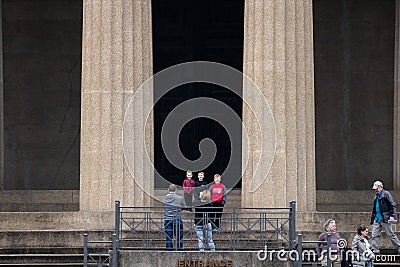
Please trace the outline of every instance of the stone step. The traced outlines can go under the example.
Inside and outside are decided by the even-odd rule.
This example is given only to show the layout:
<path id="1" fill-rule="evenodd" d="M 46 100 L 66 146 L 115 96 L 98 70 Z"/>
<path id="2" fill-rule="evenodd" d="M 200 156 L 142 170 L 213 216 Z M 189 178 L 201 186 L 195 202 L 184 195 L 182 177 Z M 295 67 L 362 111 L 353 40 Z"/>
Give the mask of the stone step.
<path id="1" fill-rule="evenodd" d="M 18 263 L 18 264 L 23 263 L 27 264 L 34 263 L 72 263 L 83 262 L 84 254 L 6 254 L 4 255 L 0 255 L 0 263 L 5 263 L 9 264 Z"/>
<path id="2" fill-rule="evenodd" d="M 0 196 L 0 212 L 36 212 L 40 211 L 47 212 L 56 212 L 79 211 L 79 190 L 2 190 Z M 374 195 L 370 190 L 316 190 L 316 198 L 317 210 L 325 212 L 370 212 L 372 208 L 372 203 Z M 227 206 L 241 206 L 241 189 L 234 189 L 229 192 Z M 155 189 L 154 193 L 157 199 L 161 199 L 166 193 L 167 189 Z M 400 191 L 391 190 L 391 192 L 396 202 L 400 202 Z"/>
<path id="3" fill-rule="evenodd" d="M 12 249 L 21 248 L 46 248 L 50 247 L 59 248 L 70 248 L 83 247 L 83 235 L 87 232 L 89 236 L 89 240 L 99 240 L 110 241 L 112 238 L 113 230 L 97 230 L 93 231 L 77 230 L 31 230 L 29 231 L 25 230 L 19 231 L 13 230 L 15 231 L 0 231 L 0 247 L 4 249 L 8 248 Z"/>
<path id="4" fill-rule="evenodd" d="M 5 248 L 0 248 L 0 255 L 13 254 L 19 255 L 22 254 L 82 254 L 83 252 L 83 243 L 81 247 L 27 247 Z M 88 251 L 91 252 L 97 252 L 101 251 L 105 253 L 109 252 L 108 251 L 108 248 L 96 247 L 96 248 L 89 246 Z"/>
<path id="5" fill-rule="evenodd" d="M 38 254 L 46 252 L 46 253 L 51 254 L 60 254 L 64 253 L 69 254 L 77 254 L 82 253 L 83 250 L 82 247 L 19 247 L 13 248 L 9 247 L 11 248 L 0 248 L 0 255 L 13 254 Z"/>
<path id="6" fill-rule="evenodd" d="M 58 204 L 50 203 L 2 203 L 1 205 L 0 212 L 33 212 L 48 211 L 52 212 L 61 211 L 78 211 L 79 209 L 79 203 L 71 203 L 73 204 L 63 203 Z"/>
<path id="7" fill-rule="evenodd" d="M 36 253 L 31 251 L 37 248 L 54 248 L 54 253 L 58 253 L 65 248 L 67 253 L 75 248 L 79 248 L 83 247 L 83 235 L 88 232 L 89 236 L 89 240 L 97 240 L 110 241 L 112 238 L 113 230 L 94 230 L 90 231 L 80 230 L 33 230 L 27 231 L 23 230 L 19 231 L 13 230 L 15 231 L 0 231 L 0 253 L 12 253 L 12 250 L 18 249 L 26 251 L 23 253 Z M 298 230 L 299 233 L 303 234 L 303 240 L 316 240 L 321 231 L 319 230 Z M 349 245 L 355 234 L 356 230 L 341 230 L 339 223 L 338 232 L 342 238 L 346 239 Z M 214 238 L 222 240 L 229 240 L 230 230 L 222 228 L 221 232 L 213 232 Z M 388 237 L 383 232 L 381 243 L 382 248 L 391 248 L 392 246 Z M 150 231 L 147 236 L 153 238 L 158 237 L 161 242 L 164 238 L 164 233 L 157 231 Z M 190 234 L 194 236 L 195 240 L 195 232 L 190 232 L 189 228 L 185 225 L 184 230 L 184 235 L 186 236 Z M 138 231 L 135 235 L 137 238 L 145 236 L 143 232 Z M 131 233 L 129 232 L 124 232 L 125 236 Z M 246 231 L 242 231 L 238 233 L 246 233 Z"/>
<path id="8" fill-rule="evenodd" d="M 0 199 L 0 212 L 31 212 L 46 211 L 50 212 L 65 211 L 79 211 L 79 190 L 1 190 Z"/>
<path id="9" fill-rule="evenodd" d="M 381 236 L 380 245 L 382 251 L 386 254 L 391 253 L 395 255 L 397 255 L 397 250 L 394 250 L 391 242 L 388 236 L 383 232 Z M 350 248 L 351 247 L 351 243 L 356 233 L 355 231 L 342 231 L 338 230 L 339 235 L 340 234 L 341 238 L 343 238 L 347 241 L 347 245 L 346 248 Z M 315 231 L 300 231 L 303 236 L 303 241 L 315 241 L 319 238 L 318 237 L 321 232 Z M 313 248 L 317 246 L 314 244 L 307 244 L 304 246 L 311 248 Z M 400 238 L 400 233 L 397 233 L 398 237 Z"/>
<path id="10" fill-rule="evenodd" d="M 83 258 L 82 242 L 80 246 L 74 247 L 14 247 L 10 246 L 5 248 L 0 249 L 0 266 L 40 266 L 82 266 Z M 223 251 L 227 251 L 231 250 L 229 240 L 217 239 L 223 237 L 224 232 L 219 233 L 213 232 L 215 242 L 218 250 Z M 161 237 L 147 249 L 165 251 L 165 239 Z M 256 238 L 245 241 L 241 244 L 236 244 L 236 250 L 247 250 L 251 247 L 251 242 L 257 242 Z M 313 231 L 303 232 L 304 240 L 316 240 L 319 232 Z M 193 251 L 197 251 L 197 243 L 195 239 L 189 242 L 185 242 L 185 250 Z M 388 262 L 383 263 L 377 262 L 376 266 L 400 266 L 400 256 L 396 258 L 395 264 Z M 103 256 L 107 256 L 109 252 L 107 248 L 90 248 L 89 251 L 101 253 Z M 122 244 L 124 250 L 130 249 L 137 250 L 143 250 L 143 247 L 135 247 L 129 246 L 129 241 L 122 241 L 128 243 Z M 382 249 L 382 255 L 396 255 L 397 250 L 391 249 Z M 104 236 L 104 240 L 109 240 L 111 236 L 109 232 L 103 234 L 95 233 L 97 237 Z M 342 237 L 348 237 L 349 244 L 352 232 L 342 232 Z M 382 240 L 382 244 L 391 244 L 385 235 Z M 39 231 L 29 231 L 28 236 L 33 233 L 38 234 Z M 71 231 L 67 231 L 66 235 L 71 234 L 74 236 L 77 233 L 71 233 Z M 95 235 L 89 232 L 89 237 Z M 51 231 L 46 231 L 47 236 Z M 82 231 L 76 231 L 81 235 Z M 23 239 L 23 233 L 19 236 Z M 58 235 L 58 230 L 55 234 Z"/>
<path id="11" fill-rule="evenodd" d="M 316 190 L 316 202 L 318 211 L 329 212 L 372 212 L 372 206 L 375 195 L 374 191 L 368 190 Z M 400 191 L 390 190 L 395 202 L 399 203 L 400 199 Z"/>
<path id="12" fill-rule="evenodd" d="M 34 248 L 4 248 L 0 250 L 0 266 L 9 265 L 23 265 L 27 266 L 34 265 L 56 266 L 60 265 L 77 266 L 82 266 L 84 260 L 83 247 L 76 248 L 54 247 L 38 247 Z M 99 256 L 104 262 L 109 256 L 111 251 L 107 248 L 97 248 L 89 247 L 88 251 L 91 257 L 88 258 L 88 262 L 94 264 L 95 262 L 93 258 L 97 260 Z"/>
<path id="13" fill-rule="evenodd" d="M 44 266 L 42 267 L 51 266 L 83 266 L 83 262 L 71 263 L 59 263 L 55 262 L 57 263 L 45 263 L 47 264 L 41 263 L 28 263 L 30 264 L 24 263 L 0 263 L 0 266 Z M 93 264 L 87 264 L 90 266 L 99 266 L 95 263 Z"/>

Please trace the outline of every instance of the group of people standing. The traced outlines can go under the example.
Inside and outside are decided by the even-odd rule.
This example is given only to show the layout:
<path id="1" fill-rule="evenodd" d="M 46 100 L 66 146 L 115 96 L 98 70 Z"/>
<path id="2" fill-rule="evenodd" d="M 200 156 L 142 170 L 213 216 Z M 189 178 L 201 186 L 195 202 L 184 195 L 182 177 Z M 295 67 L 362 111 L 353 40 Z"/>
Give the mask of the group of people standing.
<path id="1" fill-rule="evenodd" d="M 375 256 L 380 254 L 380 250 L 379 246 L 381 233 L 382 228 L 383 228 L 400 255 L 400 242 L 392 228 L 392 224 L 397 222 L 396 209 L 396 204 L 390 192 L 383 189 L 383 183 L 380 181 L 375 181 L 372 188 L 375 193 L 370 224 L 372 227 L 372 235 L 370 239 L 368 235 L 369 231 L 367 226 L 363 224 L 357 227 L 357 233 L 353 239 L 351 247 L 354 252 L 352 261 L 352 266 L 363 267 L 372 267 Z M 328 233 L 331 238 L 331 254 L 333 256 L 332 267 L 336 264 L 340 267 L 340 256 L 342 248 L 338 246 L 338 241 L 341 239 L 340 236 L 336 231 L 336 221 L 330 218 L 324 225 L 324 231 L 318 238 L 319 243 L 317 247 L 317 255 L 322 258 L 322 266 L 326 266 L 327 262 L 327 248 L 326 244 Z"/>
<path id="2" fill-rule="evenodd" d="M 212 239 L 212 230 L 216 231 L 220 231 L 221 219 L 224 206 L 226 202 L 227 192 L 225 187 L 221 182 L 221 177 L 218 173 L 214 175 L 214 181 L 209 187 L 204 178 L 204 172 L 199 172 L 197 181 L 193 181 L 193 172 L 189 170 L 186 173 L 186 178 L 183 182 L 184 199 L 177 194 L 177 186 L 173 184 L 169 185 L 168 194 L 163 198 L 164 214 L 164 226 L 166 237 L 166 246 L 167 250 L 173 250 L 173 238 L 176 237 L 176 245 L 177 250 L 183 250 L 183 235 L 182 208 L 192 212 L 194 206 L 194 225 L 198 239 L 198 246 L 200 251 L 204 251 L 206 243 L 211 251 L 215 251 L 215 245 Z"/>
<path id="3" fill-rule="evenodd" d="M 193 206 L 195 208 L 194 225 L 198 239 L 198 246 L 200 251 L 204 251 L 206 243 L 211 251 L 215 251 L 215 247 L 212 237 L 212 230 L 219 231 L 222 213 L 226 198 L 227 192 L 225 187 L 221 182 L 221 177 L 218 173 L 214 175 L 214 182 L 209 186 L 204 180 L 204 172 L 198 172 L 198 180 L 194 182 L 192 171 L 186 171 L 186 178 L 183 182 L 184 199 L 177 194 L 177 186 L 173 184 L 169 185 L 168 194 L 163 198 L 164 214 L 164 227 L 166 235 L 166 246 L 167 250 L 173 250 L 173 244 L 172 239 L 176 237 L 177 250 L 183 250 L 183 237 L 182 208 L 186 208 L 192 211 Z M 367 226 L 363 224 L 357 227 L 357 233 L 353 239 L 351 249 L 356 252 L 357 257 L 352 259 L 353 266 L 372 267 L 375 255 L 380 254 L 379 244 L 382 228 L 383 228 L 400 255 L 400 241 L 392 229 L 392 224 L 397 222 L 396 209 L 396 204 L 390 192 L 383 189 L 383 185 L 381 181 L 375 181 L 372 188 L 375 192 L 375 196 L 372 209 L 372 214 L 370 223 L 372 226 L 372 233 L 371 240 L 368 236 L 369 231 Z M 335 256 L 332 262 L 333 266 L 340 262 L 341 247 L 338 246 L 338 242 L 341 238 L 336 231 L 336 221 L 333 219 L 328 219 L 324 226 L 324 232 L 320 234 L 318 238 L 317 255 L 322 258 L 322 266 L 326 266 L 327 262 L 328 251 L 326 242 L 329 234 L 331 238 L 331 255 Z"/>

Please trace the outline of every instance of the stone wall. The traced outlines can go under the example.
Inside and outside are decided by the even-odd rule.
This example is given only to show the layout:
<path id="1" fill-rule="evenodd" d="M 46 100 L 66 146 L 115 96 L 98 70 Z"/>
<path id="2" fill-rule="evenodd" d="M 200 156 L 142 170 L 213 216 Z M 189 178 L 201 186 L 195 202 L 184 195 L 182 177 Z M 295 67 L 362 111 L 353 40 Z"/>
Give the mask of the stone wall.
<path id="1" fill-rule="evenodd" d="M 251 266 L 256 267 L 260 266 L 283 267 L 292 266 L 292 263 L 287 261 L 280 261 L 275 258 L 271 261 L 268 259 L 264 261 L 258 259 L 257 252 L 239 251 L 211 252 L 201 252 L 197 251 L 185 252 L 174 252 L 156 251 L 152 252 L 148 251 L 120 251 L 119 256 L 119 266 L 125 267 L 126 266 L 132 266 L 151 267 L 155 266 L 172 267 L 192 267 L 209 266 L 222 267 L 245 266 Z"/>
<path id="2" fill-rule="evenodd" d="M 50 1 L 46 0 L 30 1 L 16 1 L 4 0 L 2 4 L 2 35 L 3 41 L 4 97 L 3 101 L 4 115 L 4 189 L 44 190 L 55 189 L 71 190 L 79 188 L 80 126 L 80 100 L 82 24 L 82 0 L 74 0 Z"/>
<path id="3" fill-rule="evenodd" d="M 382 180 L 386 188 L 393 189 L 393 107 L 394 69 L 395 1 L 337 1 L 324 0 L 313 1 L 314 29 L 315 78 L 315 109 L 316 175 L 317 190 L 362 190 L 369 189 L 376 178 Z"/>

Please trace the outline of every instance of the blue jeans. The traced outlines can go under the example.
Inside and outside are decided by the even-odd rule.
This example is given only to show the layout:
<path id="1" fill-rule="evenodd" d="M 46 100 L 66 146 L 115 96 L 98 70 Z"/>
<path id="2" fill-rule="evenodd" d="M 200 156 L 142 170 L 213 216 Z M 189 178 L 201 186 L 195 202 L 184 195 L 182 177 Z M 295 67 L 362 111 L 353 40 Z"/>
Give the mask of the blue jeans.
<path id="1" fill-rule="evenodd" d="M 206 225 L 195 225 L 195 228 L 198 239 L 198 246 L 200 251 L 204 251 L 205 247 L 204 243 L 207 242 L 208 246 L 209 247 L 211 251 L 215 251 L 215 247 L 214 243 L 212 239 L 212 228 L 211 223 L 207 223 Z"/>
<path id="2" fill-rule="evenodd" d="M 174 246 L 172 241 L 175 236 L 176 240 L 176 246 L 177 250 L 183 250 L 183 224 L 181 219 L 175 219 L 171 220 L 164 220 L 164 226 L 166 237 L 166 249 L 169 250 L 173 250 Z"/>

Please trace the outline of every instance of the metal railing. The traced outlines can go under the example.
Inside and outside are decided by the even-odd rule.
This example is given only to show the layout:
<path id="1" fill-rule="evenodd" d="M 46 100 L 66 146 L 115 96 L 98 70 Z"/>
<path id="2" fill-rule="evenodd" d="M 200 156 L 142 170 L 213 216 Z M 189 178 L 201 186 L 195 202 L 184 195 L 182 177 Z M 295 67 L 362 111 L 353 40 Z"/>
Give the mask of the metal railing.
<path id="1" fill-rule="evenodd" d="M 117 267 L 118 261 L 118 242 L 117 235 L 113 233 L 112 241 L 102 240 L 89 240 L 88 234 L 84 234 L 84 267 L 91 266 L 110 266 Z"/>
<path id="2" fill-rule="evenodd" d="M 295 218 L 296 208 L 295 201 L 291 201 L 289 207 L 283 208 L 254 208 L 224 207 L 224 211 L 220 213 L 221 217 L 220 225 L 216 225 L 215 221 L 211 221 L 213 228 L 219 226 L 217 231 L 213 231 L 213 240 L 218 250 L 257 250 L 262 249 L 267 245 L 270 247 L 294 249 L 296 234 Z M 115 201 L 115 232 L 117 249 L 132 249 L 165 250 L 166 236 L 164 225 L 164 214 L 163 207 L 128 207 L 120 206 L 120 201 Z M 182 216 L 184 250 L 198 250 L 198 240 L 195 227 L 195 213 L 191 211 L 183 211 Z M 219 213 L 211 211 L 204 213 L 207 218 Z M 176 237 L 174 239 L 174 249 L 177 249 Z"/>
<path id="3" fill-rule="evenodd" d="M 316 246 L 325 245 L 326 245 L 327 249 L 326 255 L 325 256 L 327 260 L 327 267 L 332 267 L 332 247 L 331 236 L 329 233 L 327 236 L 327 240 L 325 241 L 304 241 L 303 238 L 302 234 L 299 234 L 297 240 L 296 248 L 297 254 L 296 252 L 294 263 L 294 267 L 299 267 L 303 266 L 303 262 L 313 262 L 315 263 L 321 261 L 321 256 L 316 253 L 315 247 L 305 253 L 304 248 L 304 244 L 315 244 Z"/>

